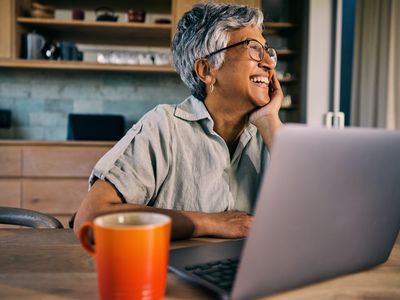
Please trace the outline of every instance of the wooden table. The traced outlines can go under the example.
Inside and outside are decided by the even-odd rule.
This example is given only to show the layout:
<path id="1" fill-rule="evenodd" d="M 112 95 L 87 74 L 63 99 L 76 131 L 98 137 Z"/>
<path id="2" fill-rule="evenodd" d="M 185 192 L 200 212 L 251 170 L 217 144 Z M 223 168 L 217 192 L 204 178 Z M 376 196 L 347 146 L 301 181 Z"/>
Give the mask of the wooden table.
<path id="1" fill-rule="evenodd" d="M 98 299 L 94 259 L 86 254 L 71 230 L 65 229 L 54 230 L 14 229 L 0 229 L 0 299 Z M 385 264 L 363 272 L 346 276 L 268 297 L 265 299 L 392 299 L 400 299 L 400 237 L 399 237 L 389 259 Z M 173 274 L 169 273 L 166 299 L 210 299 L 209 295 L 200 288 L 193 287 Z M 221 242 L 217 239 L 193 239 L 188 241 L 173 242 L 171 247 L 175 248 L 211 242 Z"/>

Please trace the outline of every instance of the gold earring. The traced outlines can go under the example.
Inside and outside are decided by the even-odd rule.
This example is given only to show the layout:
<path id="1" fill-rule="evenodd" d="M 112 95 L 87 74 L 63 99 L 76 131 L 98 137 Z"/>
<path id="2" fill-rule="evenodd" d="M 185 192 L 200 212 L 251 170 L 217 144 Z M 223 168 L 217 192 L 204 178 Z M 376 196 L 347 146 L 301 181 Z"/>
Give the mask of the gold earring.
<path id="1" fill-rule="evenodd" d="M 210 88 L 210 94 L 213 92 L 214 88 L 214 83 L 211 83 Z"/>

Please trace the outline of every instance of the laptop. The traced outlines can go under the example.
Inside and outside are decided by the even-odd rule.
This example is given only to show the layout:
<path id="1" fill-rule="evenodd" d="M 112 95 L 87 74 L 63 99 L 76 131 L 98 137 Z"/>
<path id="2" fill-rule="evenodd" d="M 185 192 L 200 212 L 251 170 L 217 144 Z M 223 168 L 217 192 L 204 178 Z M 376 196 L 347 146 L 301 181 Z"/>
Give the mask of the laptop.
<path id="1" fill-rule="evenodd" d="M 373 129 L 349 128 L 340 130 L 308 128 L 304 126 L 288 126 L 278 132 L 271 155 L 271 161 L 263 176 L 258 196 L 253 224 L 247 239 L 210 244 L 170 251 L 169 270 L 215 293 L 222 299 L 250 299 L 283 291 L 340 275 L 358 271 L 386 262 L 393 247 L 400 228 L 400 131 Z"/>

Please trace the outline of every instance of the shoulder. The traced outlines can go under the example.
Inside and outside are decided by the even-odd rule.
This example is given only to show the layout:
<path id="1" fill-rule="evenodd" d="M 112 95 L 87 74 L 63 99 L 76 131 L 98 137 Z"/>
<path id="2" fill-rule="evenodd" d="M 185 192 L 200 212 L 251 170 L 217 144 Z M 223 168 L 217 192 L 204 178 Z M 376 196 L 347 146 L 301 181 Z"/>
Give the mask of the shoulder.
<path id="1" fill-rule="evenodd" d="M 182 122 L 190 124 L 194 121 L 198 121 L 205 118 L 210 118 L 207 110 L 202 102 L 191 95 L 182 102 L 178 104 L 160 104 L 145 114 L 137 123 L 133 125 L 132 129 L 140 127 L 150 128 L 156 130 L 164 131 L 179 128 L 178 124 L 182 126 Z"/>
<path id="2" fill-rule="evenodd" d="M 155 107 L 151 110 L 144 114 L 142 118 L 131 127 L 127 133 L 129 135 L 135 136 L 139 133 L 151 134 L 156 132 L 160 132 L 167 133 L 173 128 L 174 117 L 174 113 L 176 105 L 168 104 L 160 104 Z"/>

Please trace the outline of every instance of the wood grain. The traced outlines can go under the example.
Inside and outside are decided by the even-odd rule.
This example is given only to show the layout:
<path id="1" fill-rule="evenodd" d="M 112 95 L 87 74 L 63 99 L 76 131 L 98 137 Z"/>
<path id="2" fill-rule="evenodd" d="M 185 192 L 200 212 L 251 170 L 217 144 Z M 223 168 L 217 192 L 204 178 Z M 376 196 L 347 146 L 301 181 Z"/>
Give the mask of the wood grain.
<path id="1" fill-rule="evenodd" d="M 18 179 L 0 179 L 0 206 L 19 207 L 20 207 L 21 203 L 21 181 Z"/>
<path id="2" fill-rule="evenodd" d="M 12 15 L 11 11 L 12 11 L 12 0 L 2 0 L 0 3 L 0 54 L 0 58 L 11 58 L 12 48 L 12 32 L 11 28 L 12 20 L 11 22 Z"/>
<path id="3" fill-rule="evenodd" d="M 23 193 L 22 202 L 22 207 L 24 208 L 43 212 L 56 215 L 61 215 L 69 213 L 71 214 L 76 211 L 87 192 L 88 188 L 88 184 L 87 177 L 83 179 L 24 179 L 22 182 L 22 189 Z"/>
<path id="4" fill-rule="evenodd" d="M 24 147 L 22 157 L 23 165 L 22 172 L 24 177 L 65 177 L 88 178 L 95 164 L 105 153 L 110 148 L 106 147 L 70 147 L 64 146 L 56 147 L 36 147 Z"/>
<path id="5" fill-rule="evenodd" d="M 52 69 L 75 70 L 92 70 L 105 71 L 142 72 L 146 72 L 169 73 L 176 74 L 174 67 L 170 65 L 143 65 L 121 64 L 103 64 L 91 62 L 71 61 L 47 61 L 43 60 L 9 59 L 0 59 L 0 67 L 15 68 L 45 69 Z"/>
<path id="6" fill-rule="evenodd" d="M 0 149 L 0 177 L 16 177 L 21 176 L 22 172 L 21 173 L 22 168 L 21 159 L 21 148 L 17 146 L 1 146 Z"/>
<path id="7" fill-rule="evenodd" d="M 36 141 L 0 140 L 0 206 L 22 207 L 53 215 L 59 219 L 67 229 L 70 217 L 78 208 L 88 189 L 88 177 L 93 167 L 99 158 L 113 146 L 115 142 L 85 141 Z M 15 228 L 15 226 L 1 224 L 0 228 Z"/>
<path id="8" fill-rule="evenodd" d="M 15 230 L 0 229 L 0 299 L 98 299 L 97 284 L 94 259 L 85 252 L 71 230 L 62 229 L 50 230 L 45 229 Z M 311 285 L 301 288 L 263 298 L 275 300 L 288 299 L 400 299 L 400 239 L 399 237 L 388 261 L 384 264 L 368 270 Z M 214 299 L 203 289 L 191 285 L 169 272 L 167 291 L 165 299 Z M 204 238 L 175 242 L 171 243 L 171 248 L 192 246 L 207 243 L 224 241 L 220 239 L 209 239 Z"/>

